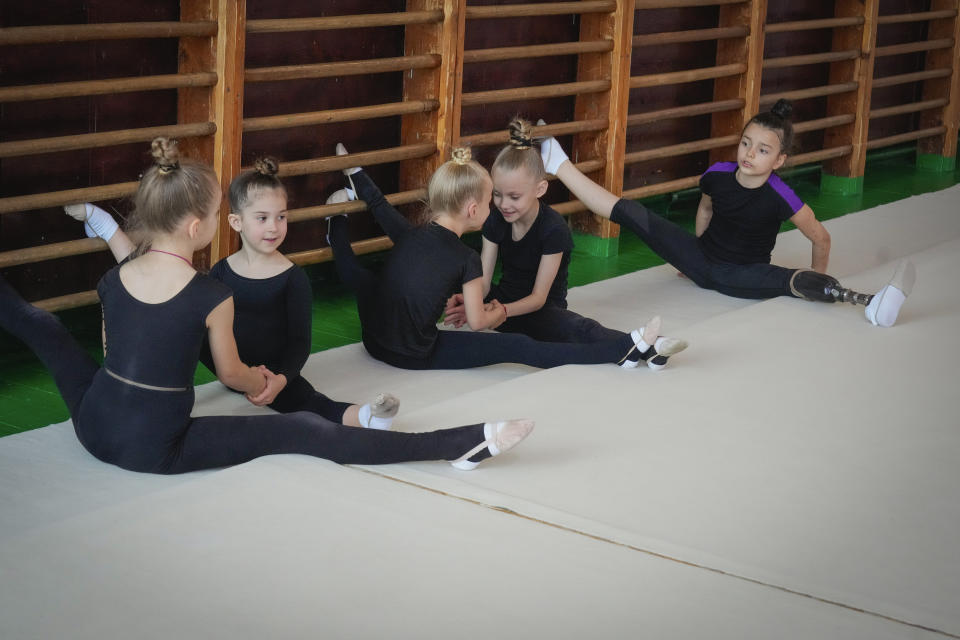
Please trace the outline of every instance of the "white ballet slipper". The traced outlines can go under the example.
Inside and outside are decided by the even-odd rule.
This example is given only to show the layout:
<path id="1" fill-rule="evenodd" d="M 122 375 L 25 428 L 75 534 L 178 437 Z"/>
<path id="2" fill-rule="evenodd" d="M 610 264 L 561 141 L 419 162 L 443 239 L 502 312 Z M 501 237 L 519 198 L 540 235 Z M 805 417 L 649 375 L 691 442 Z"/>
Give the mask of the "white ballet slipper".
<path id="1" fill-rule="evenodd" d="M 348 177 L 362 170 L 362 167 L 351 167 L 342 170 L 343 174 Z M 336 148 L 336 155 L 341 156 L 348 155 L 348 152 L 345 147 L 342 143 L 337 143 Z"/>
<path id="2" fill-rule="evenodd" d="M 662 369 L 666 366 L 669 356 L 679 353 L 688 347 L 688 342 L 681 339 L 666 337 L 661 337 L 656 340 L 653 348 L 654 352 L 646 361 L 648 368 L 655 371 Z"/>
<path id="3" fill-rule="evenodd" d="M 623 359 L 618 363 L 622 368 L 631 369 L 638 367 L 644 358 L 644 354 L 651 348 L 658 337 L 661 329 L 661 317 L 658 315 L 651 318 L 644 327 L 632 331 L 631 335 L 634 345 Z"/>
<path id="4" fill-rule="evenodd" d="M 451 465 L 460 470 L 473 470 L 481 463 L 468 460 L 485 448 L 489 450 L 491 457 L 497 456 L 511 449 L 528 436 L 535 426 L 534 421 L 526 419 L 511 420 L 484 424 L 484 434 L 485 440 L 456 460 L 451 461 Z"/>
<path id="5" fill-rule="evenodd" d="M 354 190 L 348 187 L 346 188 L 340 189 L 332 193 L 326 200 L 326 204 L 338 204 L 356 200 L 356 194 Z"/>

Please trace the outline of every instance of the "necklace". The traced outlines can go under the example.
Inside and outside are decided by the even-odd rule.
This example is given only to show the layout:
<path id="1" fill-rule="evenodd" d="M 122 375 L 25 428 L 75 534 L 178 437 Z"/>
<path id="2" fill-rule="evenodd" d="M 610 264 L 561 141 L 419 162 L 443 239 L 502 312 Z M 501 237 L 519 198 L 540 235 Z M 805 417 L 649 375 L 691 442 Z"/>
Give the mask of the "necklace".
<path id="1" fill-rule="evenodd" d="M 186 258 L 178 254 L 171 252 L 155 249 L 149 249 L 148 252 L 154 252 L 168 255 L 176 257 L 182 260 L 188 264 L 191 268 L 195 268 L 192 262 Z"/>

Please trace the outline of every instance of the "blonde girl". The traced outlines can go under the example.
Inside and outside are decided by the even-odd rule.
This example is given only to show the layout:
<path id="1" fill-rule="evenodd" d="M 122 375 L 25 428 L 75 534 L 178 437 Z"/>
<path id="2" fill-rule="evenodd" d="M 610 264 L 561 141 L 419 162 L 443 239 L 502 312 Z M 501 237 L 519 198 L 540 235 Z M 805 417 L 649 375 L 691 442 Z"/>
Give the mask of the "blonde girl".
<path id="1" fill-rule="evenodd" d="M 445 459 L 470 469 L 482 460 L 511 448 L 528 434 L 534 425 L 529 421 L 494 422 L 423 433 L 404 433 L 347 427 L 306 411 L 282 415 L 190 417 L 194 398 L 191 381 L 204 337 L 208 337 L 218 376 L 227 385 L 256 398 L 269 387 L 275 374 L 264 367 L 249 367 L 240 360 L 233 336 L 233 297 L 226 285 L 195 271 L 189 257 L 209 244 L 216 232 L 221 195 L 214 171 L 206 166 L 180 159 L 175 144 L 161 138 L 152 144 L 156 164 L 143 174 L 135 200 L 133 221 L 151 248 L 105 274 L 98 286 L 104 317 L 105 361 L 101 369 L 54 316 L 28 304 L 0 277 L 0 327 L 24 341 L 49 369 L 69 409 L 79 441 L 97 458 L 130 470 L 155 473 L 179 473 L 238 464 L 260 456 L 277 453 L 302 453 L 345 463 L 375 464 L 413 460 Z"/>
<path id="2" fill-rule="evenodd" d="M 491 171 L 494 208 L 484 224 L 481 257 L 485 300 L 496 299 L 504 303 L 508 318 L 495 329 L 501 332 L 520 333 L 541 341 L 556 342 L 594 343 L 622 337 L 625 333 L 604 327 L 594 320 L 567 309 L 567 275 L 573 247 L 572 235 L 564 217 L 539 199 L 545 194 L 548 185 L 539 150 L 532 137 L 530 122 L 516 117 L 509 125 L 509 142 L 497 155 Z M 652 369 L 659 369 L 666 365 L 668 356 L 685 348 L 686 342 L 670 338 L 659 338 L 659 316 L 644 328 L 644 339 L 655 346 L 644 353 L 635 352 L 622 365 L 633 368 L 643 361 Z M 447 302 L 446 322 L 458 327 L 465 323 L 462 295 L 456 294 Z M 491 281 L 499 258 L 502 275 L 496 285 Z"/>
<path id="3" fill-rule="evenodd" d="M 521 334 L 464 332 L 439 330 L 437 324 L 451 295 L 462 295 L 464 320 L 474 331 L 497 328 L 509 315 L 501 302 L 494 299 L 484 302 L 483 272 L 478 254 L 459 240 L 464 233 L 481 229 L 489 213 L 493 184 L 487 171 L 472 159 L 468 149 L 454 149 L 453 156 L 432 175 L 428 187 L 429 223 L 415 227 L 388 203 L 368 175 L 359 167 L 345 170 L 357 196 L 365 201 L 375 218 L 394 243 L 379 277 L 359 265 L 349 242 L 346 217 L 340 216 L 329 219 L 329 240 L 341 279 L 356 292 L 364 346 L 373 357 L 397 367 L 412 369 L 461 369 L 508 362 L 543 368 L 571 364 L 620 363 L 649 349 L 640 330 L 588 345 L 541 342 Z M 331 202 L 353 197 L 353 191 L 331 195 Z M 340 144 L 337 152 L 347 153 Z"/>

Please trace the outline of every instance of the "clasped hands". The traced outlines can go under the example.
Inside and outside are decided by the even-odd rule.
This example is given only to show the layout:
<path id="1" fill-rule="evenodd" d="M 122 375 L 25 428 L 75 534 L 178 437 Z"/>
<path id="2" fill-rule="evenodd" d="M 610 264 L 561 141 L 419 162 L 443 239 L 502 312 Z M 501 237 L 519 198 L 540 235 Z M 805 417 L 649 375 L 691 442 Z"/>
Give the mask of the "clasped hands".
<path id="1" fill-rule="evenodd" d="M 256 395 L 245 394 L 247 400 L 256 406 L 265 406 L 271 404 L 279 393 L 285 388 L 287 381 L 285 374 L 275 374 L 263 365 L 258 365 L 255 369 L 264 376 L 265 384 L 264 389 Z"/>
<path id="2" fill-rule="evenodd" d="M 444 313 L 445 315 L 444 324 L 458 328 L 462 327 L 467 321 L 466 312 L 463 295 L 462 293 L 454 293 L 447 301 Z M 507 316 L 505 306 L 495 299 L 489 302 L 484 304 L 484 312 L 492 312 L 499 309 L 498 319 L 486 327 L 491 329 L 495 328 L 504 322 Z"/>

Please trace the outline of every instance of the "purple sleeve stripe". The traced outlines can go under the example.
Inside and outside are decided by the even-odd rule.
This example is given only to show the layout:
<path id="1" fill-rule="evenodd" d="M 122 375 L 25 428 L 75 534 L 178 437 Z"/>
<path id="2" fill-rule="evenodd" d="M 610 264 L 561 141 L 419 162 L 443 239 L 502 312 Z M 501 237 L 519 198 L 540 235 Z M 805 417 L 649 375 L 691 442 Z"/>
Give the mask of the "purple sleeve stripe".
<path id="1" fill-rule="evenodd" d="M 704 174 L 711 172 L 734 172 L 737 168 L 737 162 L 719 162 L 710 166 Z"/>
<path id="2" fill-rule="evenodd" d="M 798 212 L 804 205 L 803 201 L 794 193 L 794 191 L 775 174 L 771 174 L 768 182 L 773 188 L 787 203 L 794 213 Z"/>

